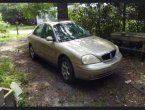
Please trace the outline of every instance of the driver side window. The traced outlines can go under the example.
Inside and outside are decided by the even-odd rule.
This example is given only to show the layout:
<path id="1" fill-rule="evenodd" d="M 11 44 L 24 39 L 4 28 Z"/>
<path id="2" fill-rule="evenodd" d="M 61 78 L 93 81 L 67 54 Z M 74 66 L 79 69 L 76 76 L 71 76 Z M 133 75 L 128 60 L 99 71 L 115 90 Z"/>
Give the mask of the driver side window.
<path id="1" fill-rule="evenodd" d="M 54 35 L 52 27 L 50 25 L 46 24 L 44 35 L 45 38 L 49 36 L 54 37 Z"/>

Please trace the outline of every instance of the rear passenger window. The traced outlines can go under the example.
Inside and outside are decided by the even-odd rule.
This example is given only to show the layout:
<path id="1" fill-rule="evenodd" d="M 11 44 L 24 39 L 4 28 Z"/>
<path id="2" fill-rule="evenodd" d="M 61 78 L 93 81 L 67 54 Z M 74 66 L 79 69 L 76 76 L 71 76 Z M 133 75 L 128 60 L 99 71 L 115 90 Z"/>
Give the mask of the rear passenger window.
<path id="1" fill-rule="evenodd" d="M 43 37 L 43 34 L 44 24 L 40 24 L 35 30 L 33 34 L 40 37 Z"/>

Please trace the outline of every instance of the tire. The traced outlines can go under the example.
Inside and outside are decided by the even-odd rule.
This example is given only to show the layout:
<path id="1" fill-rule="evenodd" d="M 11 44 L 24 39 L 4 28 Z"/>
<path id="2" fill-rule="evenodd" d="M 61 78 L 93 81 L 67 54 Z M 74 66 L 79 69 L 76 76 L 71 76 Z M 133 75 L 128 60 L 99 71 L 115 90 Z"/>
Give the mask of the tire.
<path id="1" fill-rule="evenodd" d="M 33 45 L 29 45 L 29 53 L 32 60 L 36 60 L 36 55 L 32 46 Z"/>
<path id="2" fill-rule="evenodd" d="M 75 81 L 76 80 L 73 68 L 72 64 L 68 58 L 64 57 L 60 59 L 59 68 L 60 71 L 63 79 L 64 81 L 65 82 L 69 84 L 73 84 Z"/>

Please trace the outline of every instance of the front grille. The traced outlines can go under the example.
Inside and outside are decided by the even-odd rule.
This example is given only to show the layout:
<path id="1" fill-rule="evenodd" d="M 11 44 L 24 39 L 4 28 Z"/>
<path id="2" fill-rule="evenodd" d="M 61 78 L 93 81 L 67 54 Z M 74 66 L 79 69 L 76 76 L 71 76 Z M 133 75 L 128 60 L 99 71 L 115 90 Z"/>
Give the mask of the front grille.
<path id="1" fill-rule="evenodd" d="M 103 60 L 108 60 L 114 58 L 116 51 L 117 50 L 114 50 L 109 53 L 104 54 L 102 57 Z"/>

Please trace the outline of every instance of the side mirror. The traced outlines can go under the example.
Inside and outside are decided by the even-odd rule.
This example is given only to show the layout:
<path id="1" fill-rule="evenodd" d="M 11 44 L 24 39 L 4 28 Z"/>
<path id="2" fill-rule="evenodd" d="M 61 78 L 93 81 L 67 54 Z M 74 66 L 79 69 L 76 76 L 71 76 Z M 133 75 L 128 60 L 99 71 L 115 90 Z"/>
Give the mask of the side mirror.
<path id="1" fill-rule="evenodd" d="M 45 38 L 47 39 L 45 40 L 49 41 L 53 41 L 53 40 L 52 36 L 49 36 Z"/>

